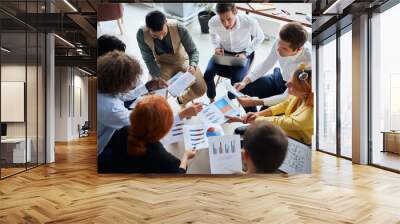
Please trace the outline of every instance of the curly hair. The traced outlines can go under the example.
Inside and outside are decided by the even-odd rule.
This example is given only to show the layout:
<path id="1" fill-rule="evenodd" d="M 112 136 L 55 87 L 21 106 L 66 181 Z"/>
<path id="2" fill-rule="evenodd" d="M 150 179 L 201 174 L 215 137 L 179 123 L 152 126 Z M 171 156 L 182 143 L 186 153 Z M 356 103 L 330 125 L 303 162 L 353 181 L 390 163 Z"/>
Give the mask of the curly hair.
<path id="1" fill-rule="evenodd" d="M 97 65 L 98 87 L 98 92 L 108 94 L 115 95 L 126 92 L 134 87 L 134 86 L 142 73 L 142 69 L 138 60 L 129 56 L 124 53 L 120 51 L 115 50 L 108 53 L 98 59 Z"/>
<path id="2" fill-rule="evenodd" d="M 143 155 L 146 149 L 145 146 L 149 143 L 156 143 L 169 132 L 173 124 L 173 114 L 172 110 L 170 106 L 164 97 L 159 96 L 155 95 L 150 95 L 145 97 L 138 102 L 130 116 L 131 126 L 129 131 L 128 142 L 128 153 L 132 155 Z"/>

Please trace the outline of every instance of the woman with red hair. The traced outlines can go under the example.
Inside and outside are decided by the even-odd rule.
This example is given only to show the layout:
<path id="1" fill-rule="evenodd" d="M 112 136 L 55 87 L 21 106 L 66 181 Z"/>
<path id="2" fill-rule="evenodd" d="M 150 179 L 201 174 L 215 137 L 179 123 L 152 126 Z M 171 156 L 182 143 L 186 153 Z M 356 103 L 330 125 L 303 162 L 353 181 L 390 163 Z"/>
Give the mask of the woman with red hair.
<path id="1" fill-rule="evenodd" d="M 118 132 L 118 136 L 112 139 L 110 143 L 113 146 L 111 162 L 101 172 L 138 173 L 186 173 L 188 160 L 194 157 L 195 151 L 185 151 L 181 161 L 168 152 L 159 141 L 168 133 L 172 126 L 174 118 L 172 110 L 168 103 L 163 97 L 155 95 L 148 95 L 138 102 L 130 116 L 131 126 L 125 128 Z"/>

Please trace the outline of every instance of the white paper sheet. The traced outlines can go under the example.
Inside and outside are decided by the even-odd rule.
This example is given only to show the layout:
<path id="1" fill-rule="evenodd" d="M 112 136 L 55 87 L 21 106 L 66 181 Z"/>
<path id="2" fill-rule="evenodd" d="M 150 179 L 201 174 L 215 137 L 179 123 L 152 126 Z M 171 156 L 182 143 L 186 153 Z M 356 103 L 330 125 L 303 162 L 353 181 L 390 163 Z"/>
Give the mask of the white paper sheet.
<path id="1" fill-rule="evenodd" d="M 224 96 L 224 97 L 217 100 L 213 103 L 203 108 L 203 109 L 199 114 L 200 119 L 205 123 L 207 123 L 222 124 L 228 120 L 228 119 L 225 118 L 225 115 L 238 116 L 240 116 L 240 110 L 235 107 L 232 102 L 227 96 Z"/>
<path id="2" fill-rule="evenodd" d="M 182 95 L 182 94 L 188 87 L 192 85 L 192 84 L 195 80 L 195 78 L 192 74 L 188 72 L 184 73 L 182 72 L 180 72 L 175 75 L 167 82 L 168 86 L 168 91 L 175 97 Z"/>
<path id="3" fill-rule="evenodd" d="M 280 170 L 290 174 L 299 173 L 311 173 L 311 147 L 307 145 L 301 143 L 297 141 L 290 138 L 288 138 L 288 148 L 287 153 L 285 159 L 283 163 L 279 168 Z"/>
<path id="4" fill-rule="evenodd" d="M 226 90 L 230 92 L 235 96 L 237 97 L 241 97 L 245 96 L 244 94 L 240 92 L 232 86 L 229 79 L 223 81 L 225 86 Z"/>
<path id="5" fill-rule="evenodd" d="M 183 131 L 184 121 L 175 121 L 172 128 L 171 129 L 167 135 L 163 138 L 162 138 L 160 142 L 164 145 L 167 145 L 179 142 L 181 142 L 184 140 L 183 135 Z"/>
<path id="6" fill-rule="evenodd" d="M 133 100 L 139 98 L 139 97 L 148 93 L 148 91 L 145 85 L 144 84 L 134 89 L 128 93 L 129 95 L 130 100 Z"/>
<path id="7" fill-rule="evenodd" d="M 208 147 L 208 139 L 206 135 L 206 129 L 207 127 L 203 125 L 184 125 L 183 127 L 184 135 L 183 133 L 184 137 L 185 150 L 186 150 L 197 149 L 195 150 L 203 149 Z"/>
<path id="8" fill-rule="evenodd" d="M 209 146 L 209 150 L 210 166 L 211 174 L 225 174 L 242 173 L 242 163 L 240 141 L 240 135 L 226 135 L 222 136 L 209 137 L 208 142 Z"/>
<path id="9" fill-rule="evenodd" d="M 163 88 L 163 89 L 156 90 L 152 92 L 153 94 L 164 97 L 165 98 L 167 97 L 167 93 L 168 89 L 167 88 Z"/>

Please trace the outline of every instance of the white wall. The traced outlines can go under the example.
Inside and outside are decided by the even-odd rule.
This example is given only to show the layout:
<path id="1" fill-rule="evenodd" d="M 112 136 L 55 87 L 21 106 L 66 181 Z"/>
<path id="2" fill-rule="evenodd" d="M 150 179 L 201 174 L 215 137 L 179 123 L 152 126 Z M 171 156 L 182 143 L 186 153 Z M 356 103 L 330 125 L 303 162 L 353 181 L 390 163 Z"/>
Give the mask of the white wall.
<path id="1" fill-rule="evenodd" d="M 78 138 L 78 124 L 83 125 L 88 119 L 88 78 L 83 76 L 81 72 L 75 68 L 69 67 L 56 67 L 55 71 L 56 75 L 55 107 L 55 141 L 69 141 Z"/>

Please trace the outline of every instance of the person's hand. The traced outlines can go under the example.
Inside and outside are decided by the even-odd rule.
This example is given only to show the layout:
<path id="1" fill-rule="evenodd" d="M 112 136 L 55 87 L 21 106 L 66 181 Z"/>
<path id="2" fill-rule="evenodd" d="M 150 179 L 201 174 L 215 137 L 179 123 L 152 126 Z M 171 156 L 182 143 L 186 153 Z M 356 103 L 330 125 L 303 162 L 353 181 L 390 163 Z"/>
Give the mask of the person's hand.
<path id="1" fill-rule="evenodd" d="M 240 117 L 235 116 L 225 115 L 225 119 L 226 118 L 229 120 L 226 122 L 230 123 L 235 122 L 243 122 L 243 119 Z"/>
<path id="2" fill-rule="evenodd" d="M 234 88 L 239 91 L 240 91 L 245 88 L 247 84 L 245 83 L 247 82 L 242 81 L 234 84 Z"/>
<path id="3" fill-rule="evenodd" d="M 243 123 L 252 123 L 258 116 L 257 114 L 253 112 L 251 112 L 247 113 L 246 115 L 244 115 L 243 119 Z"/>
<path id="4" fill-rule="evenodd" d="M 195 103 L 183 109 L 180 113 L 180 115 L 181 119 L 190 117 L 195 116 L 200 112 L 203 108 L 201 103 Z"/>
<path id="5" fill-rule="evenodd" d="M 263 101 L 262 100 L 255 97 L 250 97 L 244 96 L 246 97 L 239 97 L 237 98 L 239 103 L 244 107 L 252 107 L 256 106 L 263 105 Z"/>
<path id="6" fill-rule="evenodd" d="M 195 70 L 196 72 L 196 67 L 191 65 L 189 67 L 188 65 L 187 72 L 191 72 L 190 73 L 194 74 Z"/>
<path id="7" fill-rule="evenodd" d="M 184 157 L 188 159 L 188 160 L 193 158 L 196 154 L 196 150 L 194 149 L 190 150 L 186 150 L 184 153 Z"/>
<path id="8" fill-rule="evenodd" d="M 145 84 L 146 87 L 149 92 L 150 92 L 160 89 L 168 87 L 168 84 L 162 79 L 157 77 L 155 78 L 154 78 Z"/>
<path id="9" fill-rule="evenodd" d="M 222 55 L 220 56 L 224 55 L 224 49 L 222 48 L 216 48 L 215 51 L 216 56 L 217 55 Z"/>
<path id="10" fill-rule="evenodd" d="M 245 59 L 246 57 L 245 53 L 238 53 L 240 54 L 236 54 L 235 57 L 239 57 L 240 58 Z"/>

